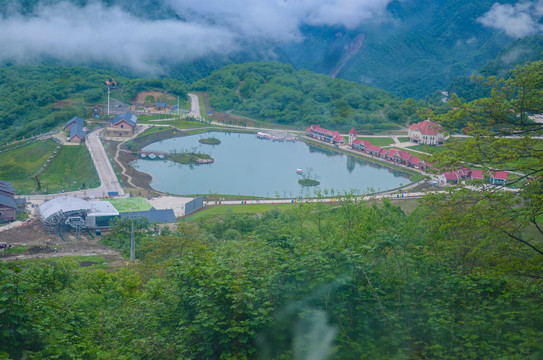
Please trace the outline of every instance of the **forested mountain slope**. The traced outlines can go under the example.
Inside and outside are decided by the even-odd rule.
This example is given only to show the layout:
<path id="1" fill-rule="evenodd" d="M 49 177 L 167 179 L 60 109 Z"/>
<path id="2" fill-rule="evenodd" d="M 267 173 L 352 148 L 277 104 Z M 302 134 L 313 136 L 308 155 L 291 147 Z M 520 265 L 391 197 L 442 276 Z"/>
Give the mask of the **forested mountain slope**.
<path id="1" fill-rule="evenodd" d="M 273 2 L 266 2 L 248 7 L 236 3 L 229 6 L 206 6 L 205 2 L 108 0 L 99 1 L 73 0 L 61 3 L 48 0 L 30 0 L 23 2 L 11 0 L 0 3 L 0 12 L 5 18 L 5 32 L 17 33 L 16 47 L 6 38 L 0 62 L 11 63 L 46 60 L 58 64 L 79 64 L 108 67 L 128 76 L 167 76 L 186 81 L 195 81 L 226 64 L 250 61 L 279 61 L 292 64 L 298 69 L 305 69 L 378 87 L 403 97 L 423 98 L 439 90 L 446 90 L 457 76 L 468 76 L 492 59 L 515 37 L 481 22 L 481 18 L 495 9 L 496 0 L 466 1 L 397 0 L 377 2 L 354 2 L 364 10 L 375 9 L 374 13 L 358 15 L 355 11 L 348 13 L 350 5 L 330 0 L 322 2 L 295 4 L 287 2 L 280 6 Z M 509 8 L 513 16 L 520 10 L 515 0 L 500 1 L 502 14 Z M 45 37 L 35 40 L 39 34 L 24 35 L 27 29 L 43 25 Z M 334 10 L 315 19 L 316 11 L 323 12 L 327 5 Z M 68 32 L 73 33 L 78 42 L 63 36 Z M 89 28 L 93 29 L 93 37 L 84 37 Z M 58 51 L 52 51 L 59 43 L 63 44 Z M 47 45 L 54 37 L 59 39 Z M 354 16 L 357 21 L 347 21 Z"/>
<path id="2" fill-rule="evenodd" d="M 490 87 L 484 87 L 477 79 L 480 76 L 488 77 L 493 76 L 500 78 L 504 77 L 506 78 L 510 76 L 509 71 L 518 65 L 522 65 L 528 61 L 533 62 L 543 59 L 543 35 L 535 35 L 514 41 L 500 51 L 498 55 L 486 63 L 471 76 L 464 76 L 454 79 L 449 90 L 449 94 L 456 93 L 459 97 L 469 101 L 475 100 L 482 97 L 486 97 L 490 95 Z"/>
<path id="3" fill-rule="evenodd" d="M 306 28 L 304 32 L 306 38 L 302 44 L 296 44 L 285 48 L 287 57 L 295 66 L 332 75 L 337 72 L 337 77 L 364 83 L 385 89 L 397 95 L 408 97 L 424 97 L 440 89 L 446 90 L 454 78 L 463 75 L 469 75 L 497 54 L 512 39 L 502 34 L 486 28 L 477 21 L 496 1 L 486 0 L 474 2 L 422 0 L 424 1 L 394 1 L 389 4 L 388 9 L 395 20 L 378 24 L 362 25 L 358 28 L 349 30 L 338 28 Z M 362 35 L 362 46 L 356 46 Z M 341 70 L 337 67 L 342 64 Z"/>
<path id="4" fill-rule="evenodd" d="M 112 95 L 128 102 L 135 96 L 138 91 L 150 89 L 162 89 L 181 96 L 186 96 L 186 85 L 182 82 L 170 79 L 131 79 L 123 77 L 111 71 L 81 67 L 45 66 L 8 66 L 0 67 L 0 144 L 12 140 L 30 136 L 49 131 L 56 126 L 63 124 L 74 116 L 86 117 L 92 114 L 92 109 L 95 105 L 107 102 L 107 89 L 104 81 L 114 77 L 122 91 L 118 90 Z"/>
<path id="5" fill-rule="evenodd" d="M 315 123 L 334 129 L 347 131 L 353 126 L 360 131 L 369 131 L 393 129 L 419 119 L 416 113 L 417 103 L 412 100 L 403 100 L 393 96 L 385 91 L 357 83 L 333 78 L 303 70 L 296 70 L 290 65 L 278 63 L 247 63 L 239 65 L 230 65 L 215 71 L 208 77 L 197 82 L 192 85 L 193 90 L 209 92 L 210 96 L 210 105 L 221 111 L 233 110 L 237 113 L 246 115 L 262 121 L 295 126 L 304 126 Z"/>

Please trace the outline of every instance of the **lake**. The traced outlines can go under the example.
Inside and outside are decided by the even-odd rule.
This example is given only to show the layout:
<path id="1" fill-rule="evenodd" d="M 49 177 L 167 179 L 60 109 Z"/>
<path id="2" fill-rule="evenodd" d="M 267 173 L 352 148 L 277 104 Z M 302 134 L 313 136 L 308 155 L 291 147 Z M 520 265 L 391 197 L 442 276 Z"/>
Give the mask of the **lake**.
<path id="1" fill-rule="evenodd" d="M 210 154 L 215 160 L 213 164 L 195 165 L 184 165 L 164 160 L 154 160 L 138 159 L 132 163 L 135 168 L 152 176 L 151 186 L 158 191 L 181 195 L 213 193 L 235 195 L 248 195 L 262 197 L 284 197 L 313 196 L 316 189 L 332 191 L 336 193 L 352 192 L 358 194 L 390 189 L 409 183 L 409 175 L 397 170 L 330 150 L 301 142 L 278 142 L 257 139 L 255 134 L 250 134 L 223 132 L 213 132 L 202 134 L 164 140 L 149 145 L 142 150 L 162 152 L 198 152 Z M 304 176 L 319 180 L 321 185 L 314 187 L 301 187 L 297 181 L 303 177 L 297 174 L 296 169 L 302 169 Z M 214 145 L 199 144 L 199 139 L 213 136 L 219 139 L 222 144 Z"/>

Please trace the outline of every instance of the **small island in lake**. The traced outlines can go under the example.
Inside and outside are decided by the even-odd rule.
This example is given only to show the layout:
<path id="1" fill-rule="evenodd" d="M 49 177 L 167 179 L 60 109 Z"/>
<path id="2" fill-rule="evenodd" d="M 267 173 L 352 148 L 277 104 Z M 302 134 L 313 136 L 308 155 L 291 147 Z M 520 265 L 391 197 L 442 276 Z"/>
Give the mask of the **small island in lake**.
<path id="1" fill-rule="evenodd" d="M 213 145 L 217 145 L 221 143 L 222 142 L 218 139 L 213 137 L 208 137 L 210 138 L 203 138 L 198 141 L 203 144 Z"/>
<path id="2" fill-rule="evenodd" d="M 190 165 L 197 164 L 202 164 L 213 163 L 214 159 L 208 154 L 205 154 L 188 152 L 186 153 L 175 153 L 167 155 L 167 159 L 177 163 Z"/>
<path id="3" fill-rule="evenodd" d="M 298 182 L 300 185 L 305 186 L 316 186 L 320 185 L 320 182 L 316 180 L 312 179 L 299 179 Z"/>

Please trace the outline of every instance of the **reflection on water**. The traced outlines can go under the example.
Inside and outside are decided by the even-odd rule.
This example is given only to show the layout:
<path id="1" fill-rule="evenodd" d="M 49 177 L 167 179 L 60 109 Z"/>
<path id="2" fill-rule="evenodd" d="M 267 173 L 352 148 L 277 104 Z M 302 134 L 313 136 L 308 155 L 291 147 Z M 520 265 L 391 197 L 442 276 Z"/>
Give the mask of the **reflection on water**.
<path id="1" fill-rule="evenodd" d="M 374 163 L 316 146 L 308 146 L 302 142 L 295 143 L 260 140 L 251 134 L 213 132 L 192 136 L 165 140 L 149 145 L 144 149 L 167 152 L 187 150 L 210 154 L 215 160 L 214 164 L 198 165 L 182 165 L 167 161 L 155 161 L 139 159 L 132 164 L 140 170 L 153 176 L 151 186 L 159 191 L 177 194 L 204 194 L 211 193 L 273 197 L 314 196 L 317 191 L 339 194 L 349 192 L 357 194 L 393 188 L 408 183 L 408 175 Z M 311 178 L 315 178 L 322 184 L 318 187 L 304 188 L 297 183 L 301 176 L 297 174 L 296 169 L 302 169 L 307 173 L 311 168 Z M 200 144 L 198 140 L 210 136 L 218 138 L 222 143 L 215 146 Z"/>

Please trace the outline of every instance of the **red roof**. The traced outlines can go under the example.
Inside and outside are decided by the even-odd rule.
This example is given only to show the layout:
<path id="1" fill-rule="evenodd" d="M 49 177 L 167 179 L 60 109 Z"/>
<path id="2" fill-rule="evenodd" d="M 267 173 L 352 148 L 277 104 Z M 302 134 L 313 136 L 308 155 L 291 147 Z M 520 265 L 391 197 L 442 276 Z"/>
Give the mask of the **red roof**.
<path id="1" fill-rule="evenodd" d="M 411 131 L 418 130 L 424 135 L 438 135 L 441 128 L 439 124 L 426 120 L 423 121 L 418 123 L 412 124 L 409 128 Z"/>
<path id="2" fill-rule="evenodd" d="M 337 131 L 333 131 L 319 127 L 321 126 L 317 124 L 313 124 L 305 131 L 308 132 L 314 131 L 329 135 L 333 136 L 337 136 L 341 134 Z"/>
<path id="3" fill-rule="evenodd" d="M 508 171 L 497 171 L 493 174 L 493 178 L 496 179 L 502 180 L 506 181 L 508 177 Z"/>
<path id="4" fill-rule="evenodd" d="M 311 126 L 306 129 L 306 133 L 310 133 L 312 129 L 312 126 Z"/>
<path id="5" fill-rule="evenodd" d="M 472 168 L 470 177 L 473 179 L 483 179 L 483 170 L 481 169 L 473 169 Z"/>
<path id="6" fill-rule="evenodd" d="M 374 145 L 368 144 L 370 145 L 366 146 L 366 150 L 377 152 L 381 151 L 381 147 Z"/>
<path id="7" fill-rule="evenodd" d="M 418 157 L 412 156 L 409 160 L 410 163 L 414 165 L 418 165 L 419 164 L 421 160 Z"/>
<path id="8" fill-rule="evenodd" d="M 357 134 L 357 133 L 354 127 L 349 131 L 349 134 Z"/>
<path id="9" fill-rule="evenodd" d="M 400 152 L 398 151 L 400 150 L 394 149 L 396 148 L 392 148 L 388 150 L 388 156 L 390 157 L 394 157 L 395 154 Z"/>
<path id="10" fill-rule="evenodd" d="M 361 139 L 357 139 L 353 141 L 353 144 L 359 145 L 362 144 L 363 141 Z"/>
<path id="11" fill-rule="evenodd" d="M 404 160 L 409 160 L 412 156 L 411 154 L 405 151 L 399 151 L 399 153 L 400 157 Z"/>
<path id="12" fill-rule="evenodd" d="M 362 140 L 362 144 L 366 147 L 371 144 L 370 143 L 368 140 L 367 140 Z"/>
<path id="13" fill-rule="evenodd" d="M 333 141 L 340 142 L 341 142 L 345 139 L 342 136 L 338 135 L 334 137 L 333 140 Z"/>
<path id="14" fill-rule="evenodd" d="M 459 180 L 459 176 L 454 172 L 446 172 L 442 174 L 448 182 L 449 180 L 452 181 Z"/>
<path id="15" fill-rule="evenodd" d="M 463 177 L 467 177 L 469 174 L 471 169 L 463 167 L 465 168 L 460 168 L 454 171 L 460 176 Z"/>
<path id="16" fill-rule="evenodd" d="M 384 155 L 385 154 L 389 151 L 388 150 L 383 148 L 379 151 L 379 153 Z"/>

